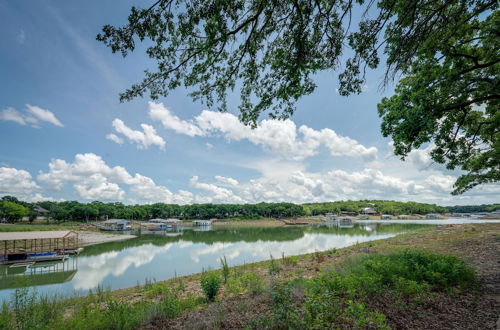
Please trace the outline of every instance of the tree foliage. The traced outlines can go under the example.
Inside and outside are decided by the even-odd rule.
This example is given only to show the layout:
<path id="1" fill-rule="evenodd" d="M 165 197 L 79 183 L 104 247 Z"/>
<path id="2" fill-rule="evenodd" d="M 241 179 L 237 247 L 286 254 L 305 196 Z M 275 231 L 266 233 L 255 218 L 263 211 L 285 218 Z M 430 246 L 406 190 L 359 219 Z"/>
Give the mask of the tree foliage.
<path id="1" fill-rule="evenodd" d="M 21 219 L 25 216 L 28 215 L 28 209 L 22 205 L 19 204 L 11 201 L 5 200 L 0 200 L 0 218 L 4 218 L 8 221 L 13 222 Z"/>
<path id="2" fill-rule="evenodd" d="M 4 217 L 10 221 L 15 221 L 29 214 L 37 205 L 49 210 L 48 217 L 57 221 L 69 220 L 78 221 L 101 220 L 113 218 L 118 218 L 140 220 L 146 220 L 157 218 L 203 219 L 215 218 L 220 219 L 236 219 L 280 218 L 322 215 L 330 212 L 334 213 L 347 212 L 359 213 L 366 207 L 373 208 L 377 213 L 398 215 L 407 214 L 420 214 L 454 212 L 471 212 L 492 211 L 500 209 L 500 205 L 496 204 L 486 205 L 445 207 L 433 204 L 413 202 L 405 202 L 381 200 L 340 201 L 332 202 L 299 204 L 289 203 L 228 204 L 198 204 L 184 205 L 157 203 L 142 205 L 128 205 L 118 202 L 105 203 L 97 201 L 86 203 L 81 203 L 77 201 L 65 201 L 59 202 L 49 201 L 30 203 L 21 201 L 11 202 L 15 197 L 5 196 L 0 199 L 0 218 Z M 11 210 L 8 217 L 5 210 Z"/>
<path id="3" fill-rule="evenodd" d="M 257 0 L 253 1 L 233 0 L 157 0 L 147 9 L 132 7 L 127 23 L 123 27 L 105 26 L 97 39 L 124 56 L 135 50 L 137 41 L 146 41 L 148 56 L 156 62 L 156 70 L 146 70 L 144 80 L 132 86 L 119 96 L 122 101 L 149 94 L 152 99 L 168 95 L 169 91 L 181 86 L 190 88 L 192 97 L 222 111 L 227 111 L 226 96 L 238 87 L 241 98 L 239 109 L 241 122 L 255 126 L 260 115 L 265 113 L 271 117 L 283 119 L 293 114 L 296 100 L 315 91 L 314 74 L 324 70 L 340 70 L 338 90 L 341 95 L 361 92 L 367 69 L 376 68 L 384 58 L 386 69 L 384 85 L 400 73 L 403 78 L 398 85 L 394 96 L 383 100 L 378 109 L 383 120 L 382 133 L 394 139 L 395 153 L 403 158 L 412 150 L 429 141 L 435 145 L 431 154 L 434 161 L 447 164 L 450 169 L 458 167 L 468 172 L 456 182 L 454 193 L 461 193 L 478 184 L 499 181 L 499 162 L 500 156 L 498 100 L 499 96 L 498 74 L 499 24 L 498 2 L 493 0 L 320 0 Z"/>

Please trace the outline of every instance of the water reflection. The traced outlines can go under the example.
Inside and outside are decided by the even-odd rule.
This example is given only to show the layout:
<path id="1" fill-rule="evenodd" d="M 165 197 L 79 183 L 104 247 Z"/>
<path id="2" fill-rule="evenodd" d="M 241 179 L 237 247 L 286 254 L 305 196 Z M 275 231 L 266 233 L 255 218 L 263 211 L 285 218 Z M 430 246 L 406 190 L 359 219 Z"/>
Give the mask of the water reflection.
<path id="1" fill-rule="evenodd" d="M 19 280 L 29 281 L 29 285 L 34 286 L 42 293 L 73 293 L 84 294 L 100 285 L 114 289 L 134 286 L 139 282 L 143 283 L 146 278 L 160 280 L 168 279 L 176 275 L 180 276 L 198 272 L 207 267 L 218 268 L 220 258 L 225 255 L 230 265 L 236 265 L 269 259 L 270 255 L 280 257 L 282 253 L 286 255 L 295 255 L 348 246 L 360 242 L 390 237 L 400 233 L 425 226 L 412 224 L 385 224 L 363 223 L 354 225 L 350 228 L 335 226 L 284 227 L 274 228 L 215 228 L 203 227 L 194 229 L 181 229 L 171 232 L 144 234 L 135 239 L 119 242 L 114 242 L 87 247 L 81 255 L 70 259 L 62 266 L 44 274 L 44 279 L 33 273 L 31 267 L 14 270 L 7 267 L 0 268 L 0 300 L 7 298 L 12 292 Z M 71 270 L 67 267 L 72 261 L 78 266 Z"/>

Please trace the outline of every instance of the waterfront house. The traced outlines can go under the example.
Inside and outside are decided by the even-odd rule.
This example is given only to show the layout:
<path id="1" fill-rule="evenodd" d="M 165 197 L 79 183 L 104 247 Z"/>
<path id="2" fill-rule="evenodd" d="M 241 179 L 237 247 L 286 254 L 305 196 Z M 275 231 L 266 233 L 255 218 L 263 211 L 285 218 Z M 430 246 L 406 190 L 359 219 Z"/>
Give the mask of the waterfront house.
<path id="1" fill-rule="evenodd" d="M 36 219 L 39 220 L 46 220 L 48 216 L 49 212 L 49 210 L 47 210 L 37 205 L 34 209 L 34 210 L 37 214 Z"/>
<path id="2" fill-rule="evenodd" d="M 392 215 L 384 214 L 381 215 L 381 220 L 391 220 L 393 219 Z"/>

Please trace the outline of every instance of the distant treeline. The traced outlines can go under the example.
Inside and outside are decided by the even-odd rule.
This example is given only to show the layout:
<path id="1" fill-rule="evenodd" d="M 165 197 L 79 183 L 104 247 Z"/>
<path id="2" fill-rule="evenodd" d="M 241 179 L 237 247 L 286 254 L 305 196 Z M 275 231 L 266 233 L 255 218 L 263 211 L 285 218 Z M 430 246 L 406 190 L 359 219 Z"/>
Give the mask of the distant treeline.
<path id="1" fill-rule="evenodd" d="M 490 212 L 498 210 L 500 210 L 500 204 L 484 204 L 480 205 L 473 205 L 455 206 L 451 206 L 446 208 L 450 211 L 448 212 L 461 213 L 465 213 L 486 212 Z"/>
<path id="2" fill-rule="evenodd" d="M 499 204 L 491 205 L 456 207 L 444 207 L 433 204 L 410 202 L 384 201 L 378 200 L 344 201 L 321 203 L 309 203 L 305 204 L 281 203 L 235 204 L 202 204 L 182 205 L 158 203 L 142 205 L 126 205 L 120 202 L 106 203 L 96 201 L 88 203 L 82 203 L 75 201 L 52 202 L 48 201 L 33 203 L 21 201 L 11 196 L 3 196 L 0 201 L 0 217 L 12 222 L 27 216 L 32 220 L 41 215 L 56 220 L 71 220 L 76 221 L 118 218 L 144 220 L 155 218 L 205 219 L 214 218 L 222 219 L 226 218 L 245 219 L 264 217 L 274 218 L 319 215 L 330 212 L 334 213 L 345 212 L 361 212 L 363 208 L 372 208 L 379 213 L 396 215 L 407 214 L 418 214 L 456 212 L 466 212 L 470 210 L 474 212 L 489 211 L 500 208 Z M 47 213 L 35 211 L 39 207 L 46 209 Z"/>

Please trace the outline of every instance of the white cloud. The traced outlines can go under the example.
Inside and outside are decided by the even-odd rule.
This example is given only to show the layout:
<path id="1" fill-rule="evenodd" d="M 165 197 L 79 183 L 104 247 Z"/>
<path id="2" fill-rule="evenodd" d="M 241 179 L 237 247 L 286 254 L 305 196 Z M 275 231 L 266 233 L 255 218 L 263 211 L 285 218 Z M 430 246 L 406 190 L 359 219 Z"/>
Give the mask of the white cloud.
<path id="1" fill-rule="evenodd" d="M 160 121 L 165 128 L 173 130 L 178 133 L 184 134 L 190 136 L 198 136 L 203 134 L 199 127 L 197 127 L 194 123 L 187 121 L 182 120 L 171 112 L 168 108 L 163 105 L 163 103 L 159 103 L 149 102 L 149 115 L 151 119 L 155 120 Z"/>
<path id="2" fill-rule="evenodd" d="M 143 131 L 134 130 L 130 128 L 121 120 L 117 118 L 113 120 L 112 124 L 116 132 L 117 132 L 123 135 L 131 142 L 137 144 L 139 149 L 146 149 L 153 145 L 157 145 L 162 151 L 165 147 L 165 140 L 157 134 L 156 130 L 152 126 L 145 124 L 141 124 L 142 129 Z M 123 144 L 124 140 L 112 133 L 105 136 L 109 139 L 119 144 Z"/>
<path id="3" fill-rule="evenodd" d="M 0 196 L 11 195 L 25 201 L 35 202 L 45 200 L 53 200 L 44 196 L 40 192 L 41 188 L 32 178 L 31 174 L 24 170 L 19 170 L 15 168 L 4 167 L 0 167 Z"/>
<path id="4" fill-rule="evenodd" d="M 267 152 L 292 160 L 301 160 L 316 155 L 321 144 L 327 148 L 332 156 L 347 156 L 359 158 L 366 161 L 372 161 L 376 159 L 377 151 L 376 147 L 365 147 L 355 140 L 351 138 L 338 135 L 335 131 L 327 128 L 320 130 L 316 130 L 307 126 L 303 125 L 298 128 L 292 120 L 262 120 L 255 129 L 243 125 L 234 114 L 205 110 L 191 121 L 181 120 L 161 103 L 149 102 L 149 114 L 151 119 L 160 121 L 165 128 L 173 130 L 178 133 L 190 136 L 198 136 L 221 135 L 228 141 L 236 141 L 247 140 L 253 144 L 261 147 Z"/>
<path id="5" fill-rule="evenodd" d="M 19 112 L 13 108 L 10 107 L 5 109 L 0 112 L 0 120 L 8 121 L 12 121 L 22 125 L 26 125 L 26 122 L 24 116 Z"/>
<path id="6" fill-rule="evenodd" d="M 157 184 L 150 178 L 137 173 L 133 177 L 123 166 L 117 166 L 111 167 L 98 155 L 91 153 L 85 154 L 76 154 L 73 163 L 58 159 L 53 159 L 49 164 L 49 171 L 45 173 L 40 173 L 37 178 L 40 182 L 45 184 L 51 189 L 58 191 L 62 191 L 68 182 L 72 182 L 76 195 L 80 198 L 88 200 L 123 200 L 127 197 L 132 198 L 134 197 L 142 202 L 158 202 L 183 204 L 190 203 L 193 198 L 192 193 L 181 190 L 176 193 L 172 193 L 168 188 Z M 128 187 L 131 194 L 129 197 L 125 192 L 124 187 Z"/>
<path id="7" fill-rule="evenodd" d="M 62 127 L 64 126 L 56 117 L 51 111 L 44 109 L 43 109 L 39 107 L 28 104 L 26 105 L 27 111 L 27 112 L 31 113 L 35 118 L 41 121 L 45 121 L 57 126 Z"/>
<path id="8" fill-rule="evenodd" d="M 56 117 L 51 111 L 40 108 L 40 107 L 27 104 L 24 113 L 10 107 L 5 109 L 0 112 L 0 120 L 11 121 L 15 122 L 22 125 L 26 125 L 29 124 L 33 127 L 39 127 L 40 121 L 44 122 L 48 122 L 52 124 L 61 127 L 65 127 Z"/>
<path id="9" fill-rule="evenodd" d="M 196 196 L 196 201 L 200 203 L 210 203 L 214 202 L 225 203 L 243 203 L 244 201 L 242 198 L 234 194 L 234 192 L 229 189 L 217 186 L 218 185 L 199 182 L 198 176 L 193 176 L 190 180 L 189 184 L 193 187 L 199 189 L 207 191 L 210 194 L 202 196 Z"/>
<path id="10" fill-rule="evenodd" d="M 220 183 L 229 185 L 234 186 L 238 186 L 239 182 L 236 179 L 228 177 L 220 176 L 215 176 L 215 179 L 220 182 Z"/>
<path id="11" fill-rule="evenodd" d="M 124 143 L 124 140 L 116 135 L 112 133 L 106 135 L 106 138 L 116 143 L 121 145 L 122 144 Z"/>
<path id="12" fill-rule="evenodd" d="M 99 172 L 88 177 L 85 177 L 75 183 L 74 186 L 76 194 L 80 197 L 87 200 L 106 200 L 104 201 L 122 200 L 124 199 L 125 193 L 119 186 L 118 184 L 109 182 L 108 179 L 101 174 Z"/>

